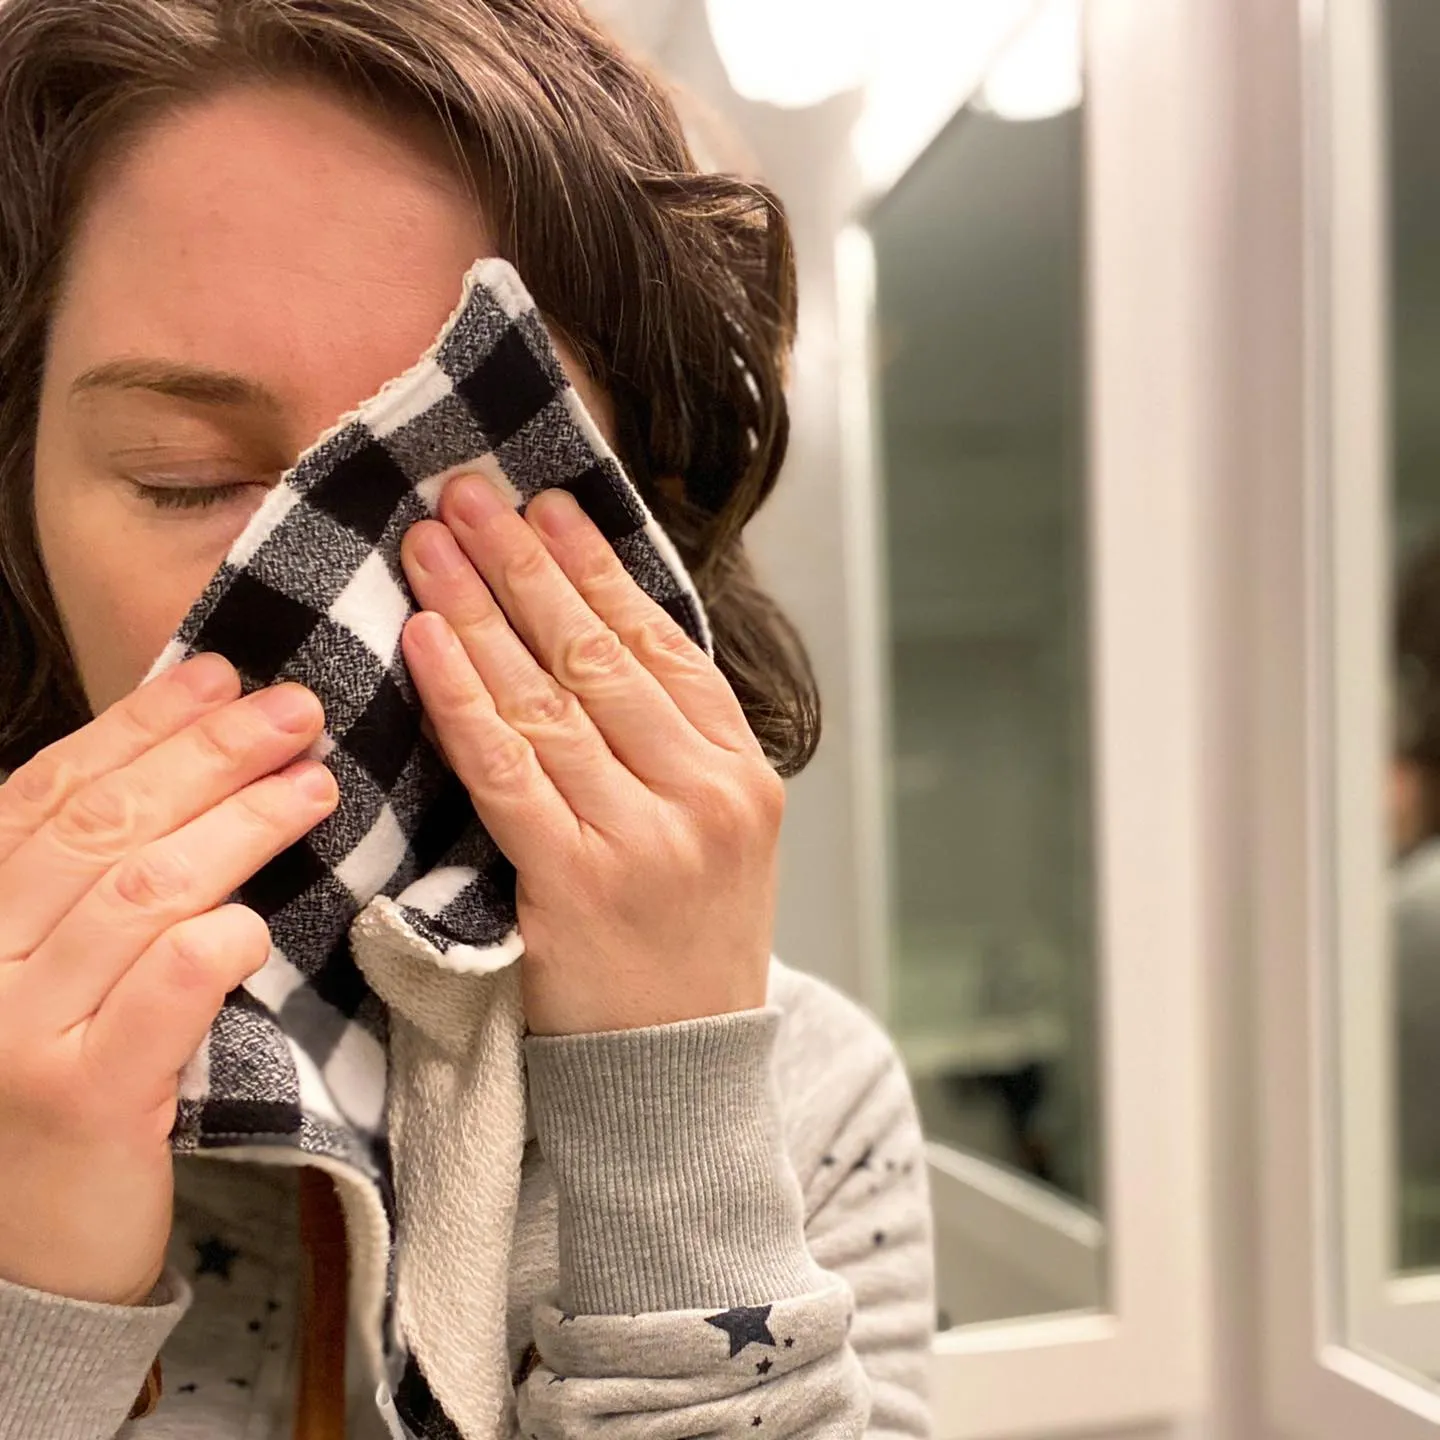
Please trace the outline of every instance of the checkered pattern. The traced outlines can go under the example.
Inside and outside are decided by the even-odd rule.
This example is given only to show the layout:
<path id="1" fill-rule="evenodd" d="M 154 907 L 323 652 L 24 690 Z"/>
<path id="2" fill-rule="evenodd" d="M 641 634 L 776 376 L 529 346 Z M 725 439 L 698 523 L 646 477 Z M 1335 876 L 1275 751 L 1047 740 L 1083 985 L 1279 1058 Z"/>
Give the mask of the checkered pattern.
<path id="1" fill-rule="evenodd" d="M 495 970 L 518 957 L 513 870 L 478 821 L 467 793 L 420 731 L 421 705 L 398 646 L 403 626 L 418 607 L 403 576 L 399 544 L 409 526 L 435 513 L 444 486 L 458 468 L 478 469 L 519 508 L 549 485 L 567 488 L 606 536 L 634 578 L 708 651 L 712 643 L 703 610 L 685 569 L 566 380 L 535 307 L 514 271 L 501 260 L 484 260 L 469 271 L 459 306 L 426 357 L 315 443 L 269 495 L 146 677 L 150 679 L 202 650 L 218 651 L 236 664 L 246 693 L 285 679 L 304 683 L 324 702 L 327 730 L 309 753 L 331 768 L 339 784 L 339 808 L 307 836 L 257 873 L 235 896 L 267 919 L 274 944 L 266 967 L 227 999 L 203 1047 L 181 1077 L 181 1104 L 171 1143 L 178 1151 L 246 1144 L 288 1146 L 346 1161 L 377 1185 L 395 1227 L 384 1119 L 387 1013 L 353 959 L 348 932 L 357 914 L 378 894 L 395 899 L 409 925 L 453 969 Z"/>

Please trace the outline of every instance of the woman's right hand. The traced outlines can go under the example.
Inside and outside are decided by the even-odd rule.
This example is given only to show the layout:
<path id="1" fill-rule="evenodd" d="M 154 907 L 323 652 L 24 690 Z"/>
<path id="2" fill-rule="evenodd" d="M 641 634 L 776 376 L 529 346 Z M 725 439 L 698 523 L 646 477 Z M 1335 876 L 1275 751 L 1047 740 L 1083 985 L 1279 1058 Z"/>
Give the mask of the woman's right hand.
<path id="1" fill-rule="evenodd" d="M 226 897 L 331 813 L 339 797 L 326 767 L 297 758 L 321 732 L 325 717 L 316 696 L 291 682 L 242 698 L 236 670 L 219 655 L 204 655 L 164 673 L 19 767 L 0 790 L 0 1279 L 80 1300 L 142 1304 L 162 1274 L 173 1217 L 173 1166 L 168 1139 L 176 1116 L 179 1071 L 199 1048 L 227 993 L 266 963 L 271 941 L 264 919 Z"/>

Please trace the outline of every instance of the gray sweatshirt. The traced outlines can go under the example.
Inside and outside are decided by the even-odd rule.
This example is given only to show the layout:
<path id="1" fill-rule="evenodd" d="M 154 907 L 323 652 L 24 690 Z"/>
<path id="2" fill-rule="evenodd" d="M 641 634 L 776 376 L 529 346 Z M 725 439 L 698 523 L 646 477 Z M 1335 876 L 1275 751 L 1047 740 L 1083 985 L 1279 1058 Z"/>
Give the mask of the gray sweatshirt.
<path id="1" fill-rule="evenodd" d="M 773 1437 L 928 1437 L 927 1367 L 934 1320 L 932 1229 L 923 1142 L 910 1088 L 892 1043 L 869 1014 L 823 982 L 776 963 L 767 1008 L 716 1018 L 704 1048 L 676 1044 L 677 1027 L 525 1041 L 533 1138 L 525 1148 L 509 1285 L 508 1342 L 516 1390 L 506 1440 L 571 1440 L 620 1434 L 640 1440 L 756 1433 Z M 0 1281 L 0 1440 L 290 1440 L 294 1402 L 299 1245 L 293 1169 L 189 1156 L 176 1162 L 176 1219 L 165 1275 L 145 1306 L 117 1307 L 64 1299 Z M 354 1363 L 348 1372 L 350 1440 L 381 1440 L 406 1433 L 376 1410 L 372 1380 Z M 125 1420 L 157 1351 L 164 1361 L 164 1398 L 148 1418 Z"/>

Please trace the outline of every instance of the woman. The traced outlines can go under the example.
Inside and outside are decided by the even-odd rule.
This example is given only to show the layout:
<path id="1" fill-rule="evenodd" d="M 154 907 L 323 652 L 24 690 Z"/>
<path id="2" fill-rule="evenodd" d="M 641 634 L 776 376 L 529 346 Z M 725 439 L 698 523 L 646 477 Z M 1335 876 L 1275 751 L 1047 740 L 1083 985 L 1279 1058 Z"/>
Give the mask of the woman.
<path id="1" fill-rule="evenodd" d="M 0 1004 L 0 1436 L 76 1440 L 106 1436 L 467 1435 L 418 1375 L 337 1374 L 331 1336 L 344 1297 L 347 1236 L 322 1178 L 237 1151 L 224 1163 L 171 1155 L 179 1076 L 231 992 L 266 967 L 271 940 L 259 915 L 224 898 L 326 818 L 337 798 L 324 766 L 296 763 L 325 725 L 317 696 L 294 684 L 242 697 L 233 667 L 211 654 L 139 683 L 269 490 L 310 440 L 408 366 L 434 337 L 477 255 L 513 262 L 544 313 L 568 373 L 692 573 L 714 629 L 714 664 L 629 583 L 595 529 L 558 493 L 502 515 L 460 484 L 404 538 L 406 575 L 427 612 L 406 626 L 404 652 L 435 737 L 517 874 L 530 1117 L 501 1329 L 514 1377 L 499 1435 L 928 1435 L 924 1374 L 933 1313 L 928 1200 L 915 1106 L 893 1048 L 872 1021 L 831 989 L 770 960 L 780 787 L 814 752 L 818 712 L 802 650 L 750 577 L 739 533 L 773 486 L 785 449 L 784 368 L 794 326 L 793 265 L 779 207 L 758 187 L 696 172 L 667 99 L 566 0 L 6 0 L 0 6 L 0 768 Z M 577 775 L 606 795 L 605 825 L 577 828 L 565 785 Z M 573 627 L 603 641 L 605 685 L 579 683 Z M 428 1157 L 396 1155 L 403 1188 Z M 440 1355 L 453 1334 L 415 1338 Z"/>

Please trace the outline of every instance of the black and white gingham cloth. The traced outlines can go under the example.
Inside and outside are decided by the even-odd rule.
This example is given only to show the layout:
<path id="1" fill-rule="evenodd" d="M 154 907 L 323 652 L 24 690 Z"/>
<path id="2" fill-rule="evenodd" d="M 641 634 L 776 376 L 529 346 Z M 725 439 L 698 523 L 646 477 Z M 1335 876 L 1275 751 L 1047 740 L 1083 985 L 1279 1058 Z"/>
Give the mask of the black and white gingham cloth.
<path id="1" fill-rule="evenodd" d="M 384 1118 L 388 1012 L 355 963 L 348 932 L 357 915 L 376 895 L 394 898 L 410 928 L 456 970 L 494 971 L 518 957 L 513 870 L 480 824 L 466 791 L 420 731 L 421 704 L 399 648 L 402 627 L 418 608 L 399 561 L 402 536 L 414 522 L 435 515 L 440 495 L 458 468 L 479 469 L 519 508 L 547 486 L 566 487 L 603 532 L 633 577 L 708 651 L 712 637 L 686 570 L 567 382 L 533 302 L 510 265 L 492 258 L 471 267 L 459 305 L 427 356 L 316 442 L 267 497 L 148 674 L 148 680 L 200 651 L 217 651 L 236 665 L 246 693 L 286 679 L 306 684 L 324 703 L 326 730 L 309 753 L 333 770 L 341 797 L 333 814 L 233 895 L 268 920 L 273 948 L 266 967 L 228 997 L 201 1050 L 184 1071 L 172 1143 L 177 1152 L 254 1145 L 290 1147 L 345 1162 L 377 1186 L 395 1234 L 395 1210 Z M 431 1415 L 425 1433 L 446 1433 L 440 1417 Z M 412 1366 L 407 1371 L 411 1392 L 425 1388 Z"/>

